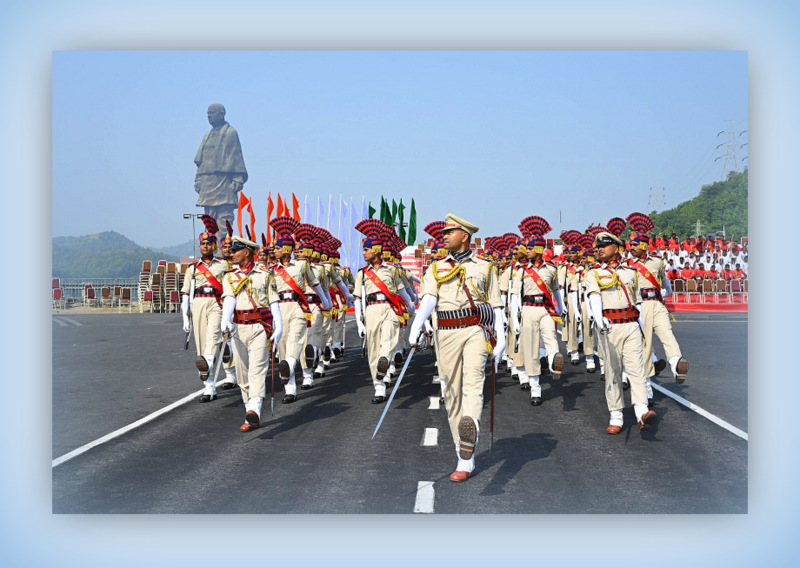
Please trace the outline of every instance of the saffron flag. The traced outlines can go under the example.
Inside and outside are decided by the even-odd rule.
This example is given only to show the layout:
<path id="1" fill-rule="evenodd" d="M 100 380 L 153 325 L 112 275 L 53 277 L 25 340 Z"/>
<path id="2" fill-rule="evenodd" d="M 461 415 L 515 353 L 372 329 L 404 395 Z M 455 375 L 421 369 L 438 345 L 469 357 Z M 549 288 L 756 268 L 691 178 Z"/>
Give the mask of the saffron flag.
<path id="1" fill-rule="evenodd" d="M 242 227 L 242 210 L 250 204 L 251 200 L 247 198 L 243 192 L 240 192 L 239 196 L 237 216 L 237 226 L 239 233 L 240 238 L 243 236 Z"/>
<path id="2" fill-rule="evenodd" d="M 274 231 L 270 231 L 270 223 L 275 206 L 271 196 L 271 191 L 268 195 L 267 216 L 267 232 L 266 236 L 268 244 L 272 240 L 271 236 Z"/>
<path id="3" fill-rule="evenodd" d="M 277 197 L 277 208 L 276 217 L 280 217 L 284 216 L 284 208 L 282 200 L 280 194 L 278 194 Z"/>
<path id="4" fill-rule="evenodd" d="M 294 193 L 292 193 L 292 217 L 299 222 L 301 218 L 300 219 L 299 207 L 300 205 Z"/>

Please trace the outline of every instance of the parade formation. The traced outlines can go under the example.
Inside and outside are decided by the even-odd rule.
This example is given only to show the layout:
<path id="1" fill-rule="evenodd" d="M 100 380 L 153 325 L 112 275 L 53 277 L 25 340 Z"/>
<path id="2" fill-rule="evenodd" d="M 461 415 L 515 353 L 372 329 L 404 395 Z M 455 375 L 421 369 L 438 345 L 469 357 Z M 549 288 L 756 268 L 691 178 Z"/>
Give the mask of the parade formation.
<path id="1" fill-rule="evenodd" d="M 424 227 L 431 238 L 431 261 L 418 278 L 400 264 L 404 243 L 391 225 L 372 217 L 357 222 L 365 265 L 355 271 L 338 264 L 342 243 L 327 230 L 283 214 L 269 221 L 270 236 L 262 235 L 260 248 L 252 228 L 245 224 L 246 236 L 234 236 L 230 222 L 221 246 L 222 258 L 216 258 L 218 226 L 211 216 L 203 215 L 205 230 L 198 236 L 201 258 L 187 267 L 184 280 L 182 310 L 184 331 L 195 339 L 197 369 L 204 386 L 199 403 L 214 402 L 217 388 L 240 388 L 245 411 L 242 433 L 260 428 L 262 405 L 268 394 L 274 412 L 276 366 L 284 405 L 298 399 L 296 376 L 300 363 L 301 390 L 312 389 L 330 365 L 344 360 L 345 317 L 351 307 L 364 357 L 347 364 L 367 364 L 374 391 L 370 404 L 385 404 L 417 348 L 431 346 L 436 358 L 429 375 L 438 377 L 458 462 L 449 480 L 463 483 L 475 469 L 475 453 L 483 430 L 486 439 L 484 390 L 488 376 L 494 385 L 498 371 L 509 372 L 535 408 L 543 403 L 541 381 L 559 381 L 567 360 L 573 366 L 585 365 L 586 373 L 601 372 L 609 415 L 606 433 L 616 436 L 623 428 L 624 391 L 629 391 L 638 429 L 647 431 L 659 419 L 652 407 L 651 378 L 668 367 L 678 384 L 685 381 L 689 367 L 673 334 L 664 301 L 672 292 L 663 258 L 650 254 L 652 221 L 646 214 L 635 212 L 583 231 L 562 231 L 563 252 L 556 258 L 546 248 L 551 226 L 542 216 L 525 216 L 518 225 L 519 231 L 484 238 L 480 250 L 472 242 L 480 227 L 451 213 Z M 665 359 L 660 359 L 653 350 L 653 335 L 663 343 Z M 492 444 L 493 404 L 488 433 Z M 620 237 L 630 227 L 626 242 Z"/>

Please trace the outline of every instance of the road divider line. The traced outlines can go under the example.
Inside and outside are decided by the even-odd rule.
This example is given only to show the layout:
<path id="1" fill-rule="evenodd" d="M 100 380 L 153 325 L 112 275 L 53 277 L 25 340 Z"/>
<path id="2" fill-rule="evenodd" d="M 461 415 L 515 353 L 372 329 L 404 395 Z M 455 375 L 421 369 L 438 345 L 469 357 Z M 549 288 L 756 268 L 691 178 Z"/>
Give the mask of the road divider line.
<path id="1" fill-rule="evenodd" d="M 698 406 L 661 386 L 651 381 L 651 386 L 655 389 L 701 415 L 716 424 L 720 426 L 748 442 L 748 434 Z"/>
<path id="2" fill-rule="evenodd" d="M 194 399 L 202 393 L 204 389 L 201 389 L 165 407 L 126 426 L 108 434 L 96 440 L 78 448 L 52 461 L 52 467 L 54 468 L 59 465 L 82 454 L 95 447 L 109 441 L 157 418 Z M 218 381 L 217 385 L 221 384 Z"/>
<path id="3" fill-rule="evenodd" d="M 63 318 L 64 320 L 77 326 L 83 326 L 83 324 L 72 319 L 68 318 Z"/>
<path id="4" fill-rule="evenodd" d="M 440 407 L 440 397 L 436 396 L 430 396 L 429 399 L 429 405 L 428 409 L 431 410 L 438 410 Z"/>
<path id="5" fill-rule="evenodd" d="M 422 443 L 423 446 L 438 446 L 438 428 L 425 428 Z"/>
<path id="6" fill-rule="evenodd" d="M 417 491 L 413 513 L 434 513 L 434 506 L 435 494 L 432 481 L 418 481 Z"/>
<path id="7" fill-rule="evenodd" d="M 68 324 L 64 322 L 57 318 L 54 318 L 53 321 L 57 323 L 60 326 L 67 326 Z"/>

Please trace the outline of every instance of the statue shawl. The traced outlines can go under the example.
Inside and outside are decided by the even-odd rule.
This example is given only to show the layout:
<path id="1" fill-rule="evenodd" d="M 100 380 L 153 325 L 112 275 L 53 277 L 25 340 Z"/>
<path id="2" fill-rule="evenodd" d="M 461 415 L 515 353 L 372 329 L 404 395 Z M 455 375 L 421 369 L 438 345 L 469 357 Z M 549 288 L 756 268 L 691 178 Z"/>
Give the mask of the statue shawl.
<path id="1" fill-rule="evenodd" d="M 194 161 L 198 167 L 197 174 L 221 173 L 226 174 L 240 174 L 243 178 L 243 182 L 246 182 L 248 177 L 237 132 L 229 123 L 225 122 L 219 129 L 211 128 L 204 136 Z M 210 138 L 219 140 L 215 148 L 205 148 Z"/>

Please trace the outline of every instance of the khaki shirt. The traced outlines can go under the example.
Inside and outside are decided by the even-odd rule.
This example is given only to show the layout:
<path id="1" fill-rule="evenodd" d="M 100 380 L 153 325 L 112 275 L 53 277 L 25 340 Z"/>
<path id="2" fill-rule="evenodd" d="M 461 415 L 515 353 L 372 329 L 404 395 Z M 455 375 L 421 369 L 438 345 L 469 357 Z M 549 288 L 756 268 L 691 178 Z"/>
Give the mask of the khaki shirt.
<path id="1" fill-rule="evenodd" d="M 506 294 L 508 293 L 511 279 L 512 270 L 512 266 L 508 265 L 498 277 L 498 284 L 500 292 Z"/>
<path id="2" fill-rule="evenodd" d="M 313 274 L 314 278 L 319 284 L 323 290 L 327 290 L 329 286 L 329 277 L 325 268 L 321 263 L 313 264 L 315 263 L 309 263 L 309 269 Z M 305 289 L 305 293 L 310 294 L 316 294 L 310 281 L 307 279 L 307 285 Z"/>
<path id="3" fill-rule="evenodd" d="M 196 264 L 193 263 L 186 268 L 183 286 L 181 292 L 186 295 L 190 294 L 192 277 L 194 274 L 195 280 L 195 289 L 206 286 L 211 286 L 203 272 L 196 269 Z M 206 265 L 214 277 L 221 283 L 225 274 L 229 268 L 226 261 L 215 258 L 213 258 L 211 262 Z"/>
<path id="4" fill-rule="evenodd" d="M 396 294 L 405 287 L 399 275 L 398 269 L 391 264 L 382 263 L 378 266 L 373 268 L 375 273 L 391 293 Z M 383 292 L 373 283 L 371 278 L 365 277 L 363 267 L 357 272 L 353 294 L 354 297 L 361 298 L 363 284 L 366 295 Z"/>
<path id="5" fill-rule="evenodd" d="M 237 265 L 226 274 L 223 280 L 223 298 L 228 296 L 236 298 L 235 310 L 249 310 L 267 307 L 278 300 L 275 281 L 272 275 L 256 266 L 249 274 L 245 274 Z"/>
<path id="6" fill-rule="evenodd" d="M 474 251 L 458 265 L 450 254 L 443 259 L 434 261 L 431 265 L 422 284 L 420 296 L 430 295 L 437 299 L 437 310 L 442 311 L 458 310 L 472 307 L 461 283 L 461 279 L 455 275 L 446 281 L 438 282 L 436 276 L 443 278 L 455 267 L 461 266 L 464 270 L 463 280 L 470 292 L 475 304 L 482 303 L 488 304 L 495 308 L 502 308 L 502 304 L 496 271 L 491 263 L 477 258 Z"/>
<path id="7" fill-rule="evenodd" d="M 318 285 L 319 283 L 314 273 L 310 268 L 309 263 L 304 260 L 300 261 L 292 259 L 285 265 L 281 265 L 293 280 L 299 289 L 304 291 L 306 288 L 306 284 L 311 287 Z M 275 280 L 278 293 L 293 291 L 291 287 L 287 284 L 282 276 L 275 274 Z"/>
<path id="8" fill-rule="evenodd" d="M 628 262 L 634 262 L 644 264 L 645 268 L 649 271 L 656 280 L 658 282 L 659 288 L 663 287 L 664 277 L 665 279 L 664 266 L 664 261 L 660 258 L 648 255 L 643 259 L 630 258 Z M 642 288 L 651 288 L 655 286 L 648 280 L 642 276 L 640 284 Z"/>
<path id="9" fill-rule="evenodd" d="M 621 262 L 616 268 L 604 263 L 590 268 L 586 275 L 584 286 L 587 294 L 600 293 L 602 298 L 603 309 L 626 309 L 634 306 L 639 301 L 639 280 L 637 271 Z"/>
<path id="10" fill-rule="evenodd" d="M 540 295 L 543 293 L 541 289 L 526 272 L 530 264 L 520 268 L 514 281 L 511 293 L 523 296 Z M 557 287 L 557 268 L 551 263 L 547 261 L 542 261 L 538 266 L 534 266 L 535 270 L 539 275 L 551 296 Z"/>

